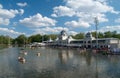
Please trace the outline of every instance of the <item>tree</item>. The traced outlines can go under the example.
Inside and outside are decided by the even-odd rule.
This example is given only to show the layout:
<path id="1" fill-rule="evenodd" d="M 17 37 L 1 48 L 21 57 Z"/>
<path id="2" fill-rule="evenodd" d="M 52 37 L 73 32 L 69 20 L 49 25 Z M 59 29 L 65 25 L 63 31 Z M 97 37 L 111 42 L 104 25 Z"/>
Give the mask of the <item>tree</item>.
<path id="1" fill-rule="evenodd" d="M 49 35 L 43 35 L 42 38 L 43 36 L 43 41 L 45 41 L 49 40 Z"/>
<path id="2" fill-rule="evenodd" d="M 30 43 L 37 42 L 42 42 L 42 36 L 39 34 L 35 34 L 37 35 L 33 35 L 28 38 L 28 42 Z"/>
<path id="3" fill-rule="evenodd" d="M 27 44 L 27 37 L 26 36 L 22 34 L 23 35 L 18 36 L 14 41 L 15 43 L 16 41 L 18 45 L 21 46 L 25 44 Z"/>
<path id="4" fill-rule="evenodd" d="M 120 34 L 116 34 L 115 36 L 114 34 L 114 38 L 119 38 L 120 40 Z"/>
<path id="5" fill-rule="evenodd" d="M 5 44 L 8 45 L 6 44 L 11 44 L 12 40 L 12 38 L 8 36 L 5 36 L 1 35 L 0 38 L 0 44 Z"/>
<path id="6" fill-rule="evenodd" d="M 53 40 L 54 40 L 58 37 L 57 36 L 56 34 L 50 34 L 49 37 L 50 38 Z"/>
<path id="7" fill-rule="evenodd" d="M 104 34 L 100 32 L 98 34 L 98 38 L 104 38 Z"/>
<path id="8" fill-rule="evenodd" d="M 109 31 L 105 32 L 104 33 L 104 37 L 107 38 L 111 38 L 112 37 L 112 33 Z"/>
<path id="9" fill-rule="evenodd" d="M 97 38 L 96 37 L 96 32 L 91 32 L 93 37 Z"/>
<path id="10" fill-rule="evenodd" d="M 117 38 L 118 35 L 116 31 L 113 31 L 112 33 L 112 37 L 115 38 Z"/>
<path id="11" fill-rule="evenodd" d="M 119 38 L 120 40 L 120 34 L 117 34 L 117 38 Z"/>
<path id="12" fill-rule="evenodd" d="M 75 36 L 72 36 L 73 38 L 78 39 L 83 39 L 84 37 L 84 33 L 78 33 L 80 34 L 76 34 Z"/>

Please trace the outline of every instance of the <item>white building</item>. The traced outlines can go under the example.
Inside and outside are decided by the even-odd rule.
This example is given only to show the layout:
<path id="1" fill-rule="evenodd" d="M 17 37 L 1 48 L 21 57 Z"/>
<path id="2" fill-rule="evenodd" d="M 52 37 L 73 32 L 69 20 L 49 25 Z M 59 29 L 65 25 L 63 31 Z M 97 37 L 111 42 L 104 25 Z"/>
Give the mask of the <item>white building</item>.
<path id="1" fill-rule="evenodd" d="M 58 37 L 54 42 L 53 40 L 45 41 L 46 45 L 53 46 L 59 46 L 72 47 L 87 48 L 96 48 L 97 44 L 96 45 L 96 41 L 98 41 L 98 48 L 111 48 L 109 47 L 113 48 L 117 48 L 120 47 L 120 40 L 116 38 L 100 38 L 96 40 L 89 31 L 85 36 L 84 39 L 77 39 L 79 40 L 74 39 L 70 36 L 67 35 L 66 31 L 62 30 L 58 36 Z"/>

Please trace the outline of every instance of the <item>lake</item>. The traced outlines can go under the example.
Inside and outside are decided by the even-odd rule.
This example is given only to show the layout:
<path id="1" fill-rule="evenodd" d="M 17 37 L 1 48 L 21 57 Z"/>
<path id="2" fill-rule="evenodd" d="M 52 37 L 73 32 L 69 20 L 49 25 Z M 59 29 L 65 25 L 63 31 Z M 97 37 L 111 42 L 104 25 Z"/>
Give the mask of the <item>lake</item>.
<path id="1" fill-rule="evenodd" d="M 50 48 L 44 47 L 32 49 L 28 48 L 22 49 L 18 47 L 14 47 L 12 48 L 7 48 L 0 50 L 0 78 L 120 78 L 120 55 L 105 55 L 88 52 L 80 53 L 80 50 L 76 49 L 72 49 L 56 48 Z M 26 61 L 25 63 L 20 62 L 18 61 L 18 57 L 24 57 Z M 27 55 L 22 54 L 24 50 L 27 52 Z M 40 54 L 38 57 L 37 53 L 41 53 Z"/>

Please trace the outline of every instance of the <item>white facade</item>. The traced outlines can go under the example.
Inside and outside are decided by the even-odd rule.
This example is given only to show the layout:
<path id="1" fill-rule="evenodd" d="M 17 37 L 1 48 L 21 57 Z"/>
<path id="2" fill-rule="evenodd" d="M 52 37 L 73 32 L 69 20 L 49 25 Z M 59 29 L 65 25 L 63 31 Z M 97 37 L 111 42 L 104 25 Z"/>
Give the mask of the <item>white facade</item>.
<path id="1" fill-rule="evenodd" d="M 47 42 L 46 45 L 60 46 L 75 47 L 79 47 L 83 48 L 81 47 L 86 48 L 95 48 L 97 46 L 96 41 L 96 39 L 93 37 L 92 38 L 92 34 L 89 32 L 86 34 L 84 39 L 77 39 L 79 40 L 74 39 L 70 36 L 68 36 L 66 32 L 63 30 L 63 32 L 62 30 L 58 36 L 58 38 L 54 41 Z M 116 38 L 99 38 L 98 40 L 97 38 L 98 43 L 98 47 L 101 48 L 105 48 L 103 47 L 109 48 L 107 47 L 116 48 L 120 47 L 120 40 Z"/>

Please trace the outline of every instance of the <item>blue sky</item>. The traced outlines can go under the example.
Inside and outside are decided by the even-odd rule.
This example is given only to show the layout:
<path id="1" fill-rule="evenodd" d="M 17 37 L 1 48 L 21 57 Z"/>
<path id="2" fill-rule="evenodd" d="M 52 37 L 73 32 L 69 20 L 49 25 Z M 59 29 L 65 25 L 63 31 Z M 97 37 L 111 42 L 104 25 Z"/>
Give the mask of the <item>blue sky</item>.
<path id="1" fill-rule="evenodd" d="M 94 18 L 97 17 L 99 21 L 99 23 L 98 27 L 100 32 L 111 31 L 118 31 L 116 32 L 120 33 L 120 7 L 119 9 L 120 4 L 120 0 L 34 0 L 36 1 L 30 0 L 0 0 L 0 35 L 8 35 L 12 37 L 16 37 L 22 34 L 24 34 L 28 36 L 36 34 L 57 34 L 62 30 L 64 29 L 65 30 L 69 33 L 67 34 L 73 34 L 73 35 L 78 33 L 81 32 L 95 31 L 95 29 Z"/>

